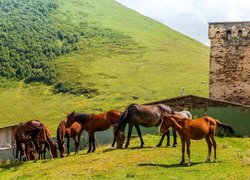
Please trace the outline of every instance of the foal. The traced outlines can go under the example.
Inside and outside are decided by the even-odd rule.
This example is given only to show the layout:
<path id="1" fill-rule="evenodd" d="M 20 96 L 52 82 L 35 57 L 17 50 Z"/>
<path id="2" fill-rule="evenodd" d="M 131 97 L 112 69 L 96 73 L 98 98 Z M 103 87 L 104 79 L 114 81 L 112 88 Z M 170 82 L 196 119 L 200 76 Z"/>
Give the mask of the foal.
<path id="1" fill-rule="evenodd" d="M 187 145 L 188 163 L 187 165 L 191 165 L 190 158 L 190 141 L 191 139 L 198 140 L 205 138 L 208 145 L 208 156 L 206 162 L 210 162 L 211 151 L 213 145 L 214 151 L 214 161 L 216 161 L 216 147 L 215 134 L 217 127 L 220 127 L 224 129 L 227 129 L 230 134 L 234 134 L 234 130 L 230 126 L 208 116 L 200 117 L 202 118 L 192 120 L 185 118 L 183 118 L 177 115 L 173 115 L 165 114 L 162 118 L 162 122 L 160 128 L 160 133 L 164 133 L 169 129 L 167 128 L 172 127 L 176 129 L 179 134 L 181 138 L 182 144 L 182 159 L 180 163 L 180 164 L 184 164 L 185 162 L 185 144 Z"/>

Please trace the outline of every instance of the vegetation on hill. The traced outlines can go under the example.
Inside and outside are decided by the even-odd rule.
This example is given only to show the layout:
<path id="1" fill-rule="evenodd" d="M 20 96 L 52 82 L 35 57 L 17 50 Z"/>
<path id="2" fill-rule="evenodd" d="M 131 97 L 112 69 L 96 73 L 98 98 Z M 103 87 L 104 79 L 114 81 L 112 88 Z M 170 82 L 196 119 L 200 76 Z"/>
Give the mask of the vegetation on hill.
<path id="1" fill-rule="evenodd" d="M 16 77 L 16 69 L 11 67 L 20 63 L 12 59 L 5 62 L 10 64 L 5 71 L 13 72 L 11 76 L 21 80 L 6 79 L 8 73 L 0 79 L 0 126 L 5 126 L 32 119 L 39 119 L 51 128 L 54 133 L 59 122 L 65 118 L 67 113 L 74 110 L 82 112 L 97 113 L 111 109 L 122 109 L 130 103 L 143 103 L 181 95 L 183 87 L 186 94 L 194 94 L 202 96 L 208 96 L 208 81 L 209 49 L 200 43 L 172 29 L 123 6 L 114 0 L 82 0 L 78 1 L 72 0 L 54 0 L 16 1 L 12 0 L 8 2 L 24 3 L 28 13 L 40 12 L 37 7 L 29 11 L 29 7 L 35 4 L 49 10 L 40 18 L 45 24 L 41 27 L 38 22 L 40 29 L 36 31 L 31 30 L 35 23 L 30 23 L 32 14 L 18 22 L 27 24 L 27 28 L 23 28 L 13 35 L 21 33 L 19 37 L 29 37 L 31 47 L 59 47 L 60 53 L 49 56 L 42 60 L 44 54 L 38 53 L 40 58 L 28 59 L 19 62 L 26 65 L 23 72 L 29 71 L 34 73 Z M 43 76 L 52 80 L 52 85 L 47 85 L 29 77 L 37 71 L 42 71 L 47 65 L 51 68 L 43 70 L 51 72 L 54 76 Z M 11 6 L 14 10 L 7 13 L 12 14 L 19 10 L 22 17 L 22 5 L 15 8 Z M 27 48 L 25 41 L 20 41 L 22 48 Z M 32 62 L 36 63 L 41 65 L 33 67 Z M 64 52 L 62 47 L 70 50 Z M 10 30 L 6 33 L 12 34 Z M 43 78 L 39 80 L 46 82 Z M 43 41 L 49 37 L 48 41 Z M 71 38 L 76 39 L 71 42 Z M 1 65 L 0 68 L 6 67 Z"/>
<path id="2" fill-rule="evenodd" d="M 86 149 L 79 152 L 79 155 L 72 154 L 68 157 L 51 160 L 40 160 L 35 163 L 31 162 L 19 163 L 8 165 L 0 166 L 0 179 L 87 179 L 123 179 L 127 178 L 140 179 L 249 179 L 250 175 L 250 153 L 249 149 L 250 143 L 250 138 L 216 138 L 217 142 L 217 163 L 204 163 L 207 156 L 207 145 L 205 140 L 196 141 L 192 141 L 191 148 L 191 160 L 194 164 L 190 166 L 185 166 L 179 165 L 181 158 L 181 146 L 179 145 L 175 148 L 156 148 L 155 146 L 158 142 L 161 136 L 152 135 L 148 135 L 143 137 L 145 141 L 145 148 L 138 148 L 139 144 L 139 138 L 131 139 L 130 148 L 118 150 L 110 148 L 110 145 L 98 147 L 95 153 L 86 154 Z"/>

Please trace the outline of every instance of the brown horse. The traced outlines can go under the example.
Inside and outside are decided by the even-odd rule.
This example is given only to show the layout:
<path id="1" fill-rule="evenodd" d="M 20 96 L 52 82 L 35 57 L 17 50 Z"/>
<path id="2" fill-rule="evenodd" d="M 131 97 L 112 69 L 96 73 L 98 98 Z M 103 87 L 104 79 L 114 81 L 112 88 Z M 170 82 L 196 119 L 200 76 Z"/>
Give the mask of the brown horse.
<path id="1" fill-rule="evenodd" d="M 57 138 L 58 148 L 60 152 L 62 158 L 63 157 L 65 156 L 63 155 L 65 150 L 64 143 L 65 145 L 64 138 L 67 138 L 67 155 L 69 155 L 70 151 L 70 138 L 72 137 L 74 141 L 75 145 L 75 154 L 79 153 L 78 152 L 78 149 L 80 142 L 81 135 L 84 129 L 84 127 L 80 124 L 76 122 L 74 123 L 68 128 L 65 127 L 66 123 L 66 120 L 62 120 L 64 121 L 61 121 L 57 129 Z"/>
<path id="2" fill-rule="evenodd" d="M 185 143 L 187 147 L 188 160 L 188 164 L 186 165 L 191 165 L 190 156 L 190 141 L 191 139 L 198 140 L 205 138 L 208 145 L 208 156 L 206 162 L 210 162 L 211 151 L 213 145 L 214 151 L 214 161 L 216 161 L 216 146 L 215 135 L 217 127 L 224 128 L 222 129 L 227 129 L 230 134 L 234 134 L 234 130 L 230 126 L 208 116 L 205 116 L 198 119 L 193 119 L 193 120 L 185 118 L 183 118 L 177 115 L 173 115 L 165 114 L 162 118 L 162 122 L 160 128 L 160 133 L 164 133 L 169 129 L 167 128 L 172 127 L 176 129 L 179 134 L 181 138 L 182 144 L 182 159 L 180 163 L 180 164 L 184 164 L 185 162 Z"/>
<path id="3" fill-rule="evenodd" d="M 39 145 L 39 159 L 41 159 L 41 156 L 42 152 L 44 156 L 43 158 L 45 159 L 46 152 L 46 148 L 48 149 L 50 156 L 51 159 L 56 158 L 57 158 L 57 150 L 56 143 L 53 142 L 51 138 L 51 133 L 48 127 L 46 126 L 44 126 L 43 130 L 42 130 L 37 134 L 37 138 L 36 138 Z"/>
<path id="4" fill-rule="evenodd" d="M 36 149 L 39 149 L 36 139 L 37 134 L 42 130 L 43 130 L 44 126 L 39 120 L 32 120 L 24 123 L 20 123 L 16 128 L 15 131 L 16 149 L 16 159 L 17 161 L 19 150 L 21 155 L 20 158 L 20 162 L 21 160 L 22 157 L 22 160 L 26 160 L 27 150 L 27 142 L 31 141 L 34 142 Z"/>
<path id="5" fill-rule="evenodd" d="M 85 128 L 88 133 L 89 137 L 89 148 L 88 153 L 96 151 L 95 150 L 95 138 L 94 133 L 97 131 L 103 131 L 108 129 L 116 124 L 121 114 L 121 112 L 117 110 L 111 110 L 104 113 L 98 114 L 97 115 L 93 114 L 77 114 L 74 112 L 68 114 L 66 124 L 66 128 L 70 127 L 74 122 L 77 122 L 81 124 Z M 115 138 L 114 140 L 112 145 L 114 144 Z M 93 148 L 91 147 L 92 145 L 93 147 Z"/>

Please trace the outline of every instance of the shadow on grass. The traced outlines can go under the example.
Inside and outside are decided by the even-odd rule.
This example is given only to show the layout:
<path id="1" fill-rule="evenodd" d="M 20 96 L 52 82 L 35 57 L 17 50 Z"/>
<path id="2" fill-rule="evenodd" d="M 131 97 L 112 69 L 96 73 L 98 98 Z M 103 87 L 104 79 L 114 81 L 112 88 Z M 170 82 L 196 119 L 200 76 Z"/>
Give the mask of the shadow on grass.
<path id="1" fill-rule="evenodd" d="M 141 163 L 137 165 L 139 166 L 149 166 L 153 167 L 153 166 L 166 168 L 170 168 L 183 167 L 185 168 L 186 167 L 194 166 L 200 164 L 205 163 L 203 162 L 191 162 L 193 163 L 189 166 L 185 165 L 187 164 L 183 165 L 178 164 L 180 163 L 176 164 L 169 164 L 171 165 L 166 164 L 162 164 L 148 163 Z"/>
<path id="2" fill-rule="evenodd" d="M 0 165 L 1 170 L 2 169 L 6 169 L 5 170 L 9 169 L 13 167 L 16 168 L 24 163 L 22 162 L 15 162 L 15 163 Z"/>
<path id="3" fill-rule="evenodd" d="M 156 148 L 158 147 L 151 146 L 147 146 L 145 147 L 136 147 L 124 148 L 120 149 L 114 148 L 109 148 L 102 151 L 103 152 L 110 152 L 116 150 L 129 150 L 144 149 Z"/>

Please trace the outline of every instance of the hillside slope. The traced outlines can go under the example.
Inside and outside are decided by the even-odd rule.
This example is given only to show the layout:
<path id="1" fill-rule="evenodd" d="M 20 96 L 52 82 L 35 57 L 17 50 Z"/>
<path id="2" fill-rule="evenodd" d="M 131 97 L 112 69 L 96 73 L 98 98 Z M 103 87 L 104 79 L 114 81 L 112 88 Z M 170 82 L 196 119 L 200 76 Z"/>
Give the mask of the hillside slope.
<path id="1" fill-rule="evenodd" d="M 54 131 L 59 121 L 65 117 L 67 113 L 73 110 L 95 113 L 115 108 L 122 110 L 125 106 L 133 102 L 142 103 L 180 95 L 181 88 L 184 88 L 186 94 L 195 94 L 203 96 L 207 96 L 208 92 L 208 85 L 200 83 L 203 81 L 208 82 L 208 67 L 209 51 L 208 47 L 161 24 L 121 5 L 113 0 L 83 0 L 79 1 L 71 0 L 57 0 L 58 7 L 49 13 L 49 17 L 54 20 L 51 28 L 56 28 L 63 23 L 63 28 L 70 28 L 81 33 L 77 46 L 77 50 L 55 58 L 52 63 L 57 73 L 56 84 L 49 86 L 39 83 L 26 84 L 22 81 L 18 81 L 0 78 L 0 97 L 1 101 L 0 108 L 0 126 L 4 126 L 31 119 L 40 119 L 48 125 Z M 133 96 L 138 96 L 137 100 L 133 100 Z"/>

